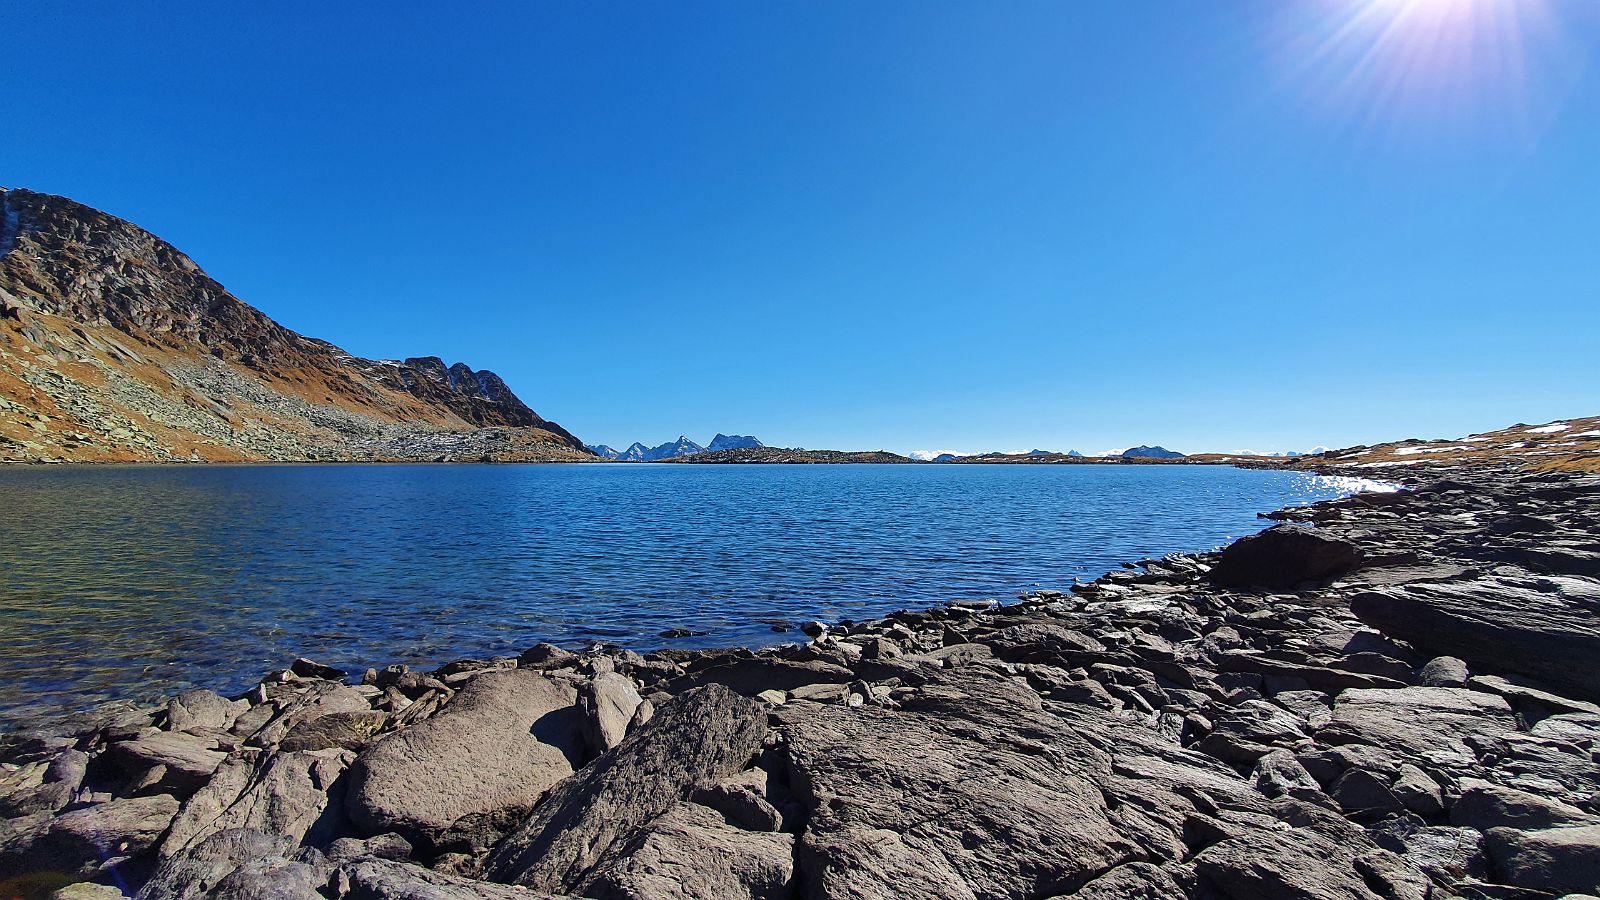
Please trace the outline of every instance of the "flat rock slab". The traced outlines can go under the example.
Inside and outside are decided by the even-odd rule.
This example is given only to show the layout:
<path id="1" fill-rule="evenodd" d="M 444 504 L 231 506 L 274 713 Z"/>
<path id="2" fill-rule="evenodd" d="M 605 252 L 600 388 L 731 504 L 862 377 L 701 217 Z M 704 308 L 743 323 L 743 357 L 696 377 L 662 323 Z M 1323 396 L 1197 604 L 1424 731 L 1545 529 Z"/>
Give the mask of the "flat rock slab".
<path id="1" fill-rule="evenodd" d="M 1390 636 L 1409 642 L 1426 653 L 1464 658 L 1475 671 L 1516 673 L 1537 678 L 1556 688 L 1573 691 L 1581 700 L 1600 701 L 1600 624 L 1600 606 L 1590 598 L 1568 591 L 1541 591 L 1493 579 L 1444 584 L 1424 584 L 1366 592 L 1353 596 L 1350 609 L 1364 622 Z"/>
<path id="2" fill-rule="evenodd" d="M 1302 525 L 1278 525 L 1256 534 L 1239 539 L 1225 549 L 1208 575 L 1214 583 L 1228 587 L 1247 589 L 1287 590 L 1304 582 L 1326 579 L 1353 571 L 1362 563 L 1362 554 L 1354 544 Z"/>
<path id="3" fill-rule="evenodd" d="M 1475 767 L 1482 748 L 1498 746 L 1506 734 L 1517 730 L 1517 721 L 1509 705 L 1500 696 L 1466 689 L 1434 687 L 1411 687 L 1399 689 L 1354 689 L 1341 692 L 1335 702 L 1331 722 L 1316 733 L 1321 742 L 1337 744 L 1365 744 L 1398 751 L 1441 768 L 1460 771 Z"/>
<path id="4" fill-rule="evenodd" d="M 594 880 L 602 863 L 621 857 L 639 839 L 647 825 L 696 788 L 705 786 L 745 768 L 768 735 L 765 707 L 716 683 L 685 692 L 662 706 L 650 721 L 637 729 L 619 745 L 558 786 L 490 857 L 486 871 L 490 879 L 558 893 L 580 893 Z"/>
<path id="5" fill-rule="evenodd" d="M 812 898 L 905 898 L 1048 897 L 1068 894 L 1126 862 L 1181 859 L 1188 851 L 1183 839 L 1185 821 L 1216 802 L 1243 809 L 1263 809 L 1263 799 L 1217 760 L 1167 744 L 1149 731 L 1090 707 L 1061 704 L 1045 707 L 1027 686 L 990 670 L 955 669 L 928 683 L 897 712 L 801 704 L 784 710 L 793 790 L 813 811 L 797 852 L 797 878 Z"/>
<path id="6" fill-rule="evenodd" d="M 362 753 L 350 770 L 349 813 L 356 825 L 370 835 L 394 830 L 415 841 L 430 842 L 465 816 L 515 815 L 530 808 L 553 785 L 571 774 L 584 755 L 574 686 L 531 669 L 492 672 L 473 678 L 443 710 L 432 718 L 384 738 Z"/>

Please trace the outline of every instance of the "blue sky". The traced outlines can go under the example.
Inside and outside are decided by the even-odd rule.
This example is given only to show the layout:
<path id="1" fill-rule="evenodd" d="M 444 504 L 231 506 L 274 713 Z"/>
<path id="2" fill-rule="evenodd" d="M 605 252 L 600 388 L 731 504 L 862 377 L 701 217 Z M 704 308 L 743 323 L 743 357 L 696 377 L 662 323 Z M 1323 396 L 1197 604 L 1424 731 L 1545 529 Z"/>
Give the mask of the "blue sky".
<path id="1" fill-rule="evenodd" d="M 1468 432 L 1600 411 L 1600 14 L 1589 0 L 1248 0 L 1224 3 L 752 3 L 487 3 L 467 12 L 436 4 L 6 4 L 0 183 L 65 194 L 137 222 L 175 243 L 237 294 L 288 326 L 374 358 L 432 354 L 500 372 L 528 403 L 589 441 L 617 444 L 737 431 L 789 446 L 896 449 L 1083 449 L 1159 443 L 1179 449 L 1291 449 Z"/>

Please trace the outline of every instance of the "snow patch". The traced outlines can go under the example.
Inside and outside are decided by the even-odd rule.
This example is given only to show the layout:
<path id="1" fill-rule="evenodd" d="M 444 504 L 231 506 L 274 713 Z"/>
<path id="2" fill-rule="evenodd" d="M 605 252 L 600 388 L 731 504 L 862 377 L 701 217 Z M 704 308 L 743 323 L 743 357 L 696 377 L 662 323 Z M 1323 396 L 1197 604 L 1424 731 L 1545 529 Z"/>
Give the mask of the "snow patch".
<path id="1" fill-rule="evenodd" d="M 1590 431 L 1576 433 L 1569 437 L 1580 438 L 1600 438 L 1600 430 L 1596 430 Z"/>
<path id="2" fill-rule="evenodd" d="M 1566 430 L 1571 426 L 1566 423 L 1558 423 L 1526 429 L 1522 433 L 1531 434 L 1551 434 Z"/>
<path id="3" fill-rule="evenodd" d="M 1422 453 L 1432 453 L 1454 451 L 1467 450 L 1472 448 L 1459 445 L 1435 447 L 1407 447 L 1398 449 L 1393 452 L 1397 455 L 1408 455 Z"/>

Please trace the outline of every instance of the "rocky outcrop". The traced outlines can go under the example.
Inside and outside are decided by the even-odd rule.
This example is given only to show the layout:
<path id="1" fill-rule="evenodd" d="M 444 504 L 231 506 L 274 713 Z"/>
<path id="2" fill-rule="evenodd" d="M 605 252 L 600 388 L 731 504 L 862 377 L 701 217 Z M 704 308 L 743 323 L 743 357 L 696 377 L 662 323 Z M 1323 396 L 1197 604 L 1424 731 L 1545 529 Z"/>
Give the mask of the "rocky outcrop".
<path id="1" fill-rule="evenodd" d="M 331 344 L 296 334 L 231 294 L 178 249 L 135 225 L 68 199 L 21 189 L 0 190 L 6 233 L 0 244 L 0 461 L 338 460 L 467 458 L 592 459 L 573 435 L 531 411 L 495 374 L 431 357 L 378 361 L 356 358 Z"/>
<path id="2" fill-rule="evenodd" d="M 1600 528 L 1600 479 L 1577 474 L 1474 470 L 1393 494 L 1354 497 L 1273 514 L 1298 525 L 1218 553 L 1155 559 L 1064 592 L 1036 591 L 1009 605 L 958 603 L 865 622 L 806 625 L 807 644 L 761 650 L 660 651 L 534 646 L 516 659 L 462 660 L 428 673 L 392 666 L 350 686 L 329 668 L 298 661 L 235 700 L 192 691 L 152 708 L 118 707 L 0 742 L 0 878 L 35 878 L 45 868 L 73 879 L 140 885 L 147 898 L 714 898 L 1154 898 L 1158 900 L 1550 898 L 1595 891 L 1600 804 L 1600 707 L 1586 693 L 1584 675 L 1537 667 L 1532 647 L 1587 640 L 1598 582 L 1578 571 Z M 1397 597 L 1447 611 L 1454 620 L 1425 629 L 1384 614 Z"/>

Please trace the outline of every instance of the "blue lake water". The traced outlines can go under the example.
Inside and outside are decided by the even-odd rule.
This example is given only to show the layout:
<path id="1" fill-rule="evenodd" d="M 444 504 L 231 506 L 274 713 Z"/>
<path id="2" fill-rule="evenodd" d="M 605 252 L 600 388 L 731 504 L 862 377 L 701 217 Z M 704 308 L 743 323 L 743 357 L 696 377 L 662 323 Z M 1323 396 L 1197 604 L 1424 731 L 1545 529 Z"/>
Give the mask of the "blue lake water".
<path id="1" fill-rule="evenodd" d="M 299 654 L 356 671 L 393 662 L 431 663 L 472 655 L 513 654 L 543 639 L 568 646 L 608 640 L 638 649 L 770 643 L 801 639 L 797 632 L 773 630 L 813 619 L 861 618 L 952 599 L 1007 598 L 1034 587 L 1064 588 L 1139 558 L 1208 549 L 1265 526 L 1256 513 L 1348 493 L 1343 481 L 1293 473 L 1204 466 L 959 466 L 897 465 L 736 466 L 582 465 L 355 465 L 0 468 L 0 646 L 5 647 L 0 723 L 116 698 L 154 698 L 193 685 L 240 691 Z M 658 634 L 676 626 L 707 632 L 702 638 L 664 639 Z"/>

